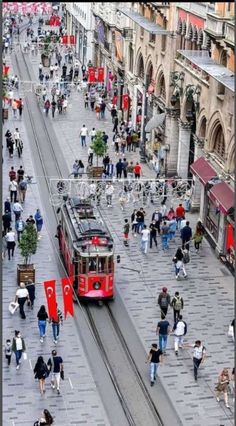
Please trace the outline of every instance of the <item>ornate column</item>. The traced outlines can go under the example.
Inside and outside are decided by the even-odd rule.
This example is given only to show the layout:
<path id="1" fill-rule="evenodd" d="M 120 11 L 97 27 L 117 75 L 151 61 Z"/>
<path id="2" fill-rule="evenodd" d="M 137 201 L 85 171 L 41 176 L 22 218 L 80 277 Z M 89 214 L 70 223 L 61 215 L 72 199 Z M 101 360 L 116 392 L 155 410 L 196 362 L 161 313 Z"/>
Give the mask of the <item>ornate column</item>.
<path id="1" fill-rule="evenodd" d="M 184 179 L 188 179 L 188 173 L 189 153 L 190 145 L 191 129 L 192 123 L 182 121 L 181 119 L 178 119 L 179 127 L 179 142 L 178 153 L 177 168 L 177 172 L 178 176 L 180 176 Z"/>
<path id="2" fill-rule="evenodd" d="M 178 119 L 180 114 L 180 110 L 179 109 L 171 108 L 166 108 L 166 112 L 165 135 L 165 143 L 169 145 L 170 147 L 170 151 L 168 152 L 167 159 L 167 164 L 168 176 L 172 176 L 177 174 L 177 166 L 178 150 L 179 132 Z"/>
<path id="3" fill-rule="evenodd" d="M 193 190 L 191 200 L 191 210 L 192 212 L 197 211 L 200 209 L 201 199 L 201 192 L 205 190 L 203 185 L 201 184 L 196 176 L 193 175 Z M 203 155 L 202 150 L 204 146 L 204 139 L 199 137 L 193 134 L 194 144 L 195 142 L 194 161 L 195 161 L 200 157 Z"/>

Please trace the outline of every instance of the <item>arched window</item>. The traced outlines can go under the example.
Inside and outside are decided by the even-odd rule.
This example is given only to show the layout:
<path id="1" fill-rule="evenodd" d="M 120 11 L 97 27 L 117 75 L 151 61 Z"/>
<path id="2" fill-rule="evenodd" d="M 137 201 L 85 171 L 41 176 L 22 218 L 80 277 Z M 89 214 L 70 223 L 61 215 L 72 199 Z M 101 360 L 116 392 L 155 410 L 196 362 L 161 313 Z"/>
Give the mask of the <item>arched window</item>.
<path id="1" fill-rule="evenodd" d="M 162 73 L 159 78 L 157 86 L 157 91 L 158 95 L 160 95 L 165 101 L 166 99 L 166 94 L 165 81 L 164 74 Z"/>
<path id="2" fill-rule="evenodd" d="M 202 49 L 203 39 L 203 33 L 202 29 L 199 29 L 198 33 L 197 46 L 198 50 L 201 50 Z"/>
<path id="3" fill-rule="evenodd" d="M 215 132 L 214 137 L 215 143 L 214 141 L 213 152 L 218 156 L 223 159 L 225 159 L 225 143 L 223 131 L 221 125 L 219 124 Z"/>
<path id="4" fill-rule="evenodd" d="M 206 134 L 206 129 L 207 121 L 205 117 L 202 118 L 200 129 L 199 132 L 199 137 L 203 139 L 205 138 Z"/>
<path id="5" fill-rule="evenodd" d="M 183 21 L 182 26 L 181 38 L 180 49 L 185 49 L 185 42 L 186 30 L 187 26 L 186 25 L 186 21 Z"/>
<path id="6" fill-rule="evenodd" d="M 197 46 L 198 32 L 196 27 L 195 25 L 192 32 L 192 36 L 191 40 L 192 44 L 191 46 L 191 50 L 196 50 Z"/>
<path id="7" fill-rule="evenodd" d="M 142 80 L 144 77 L 144 64 L 142 55 L 141 54 L 138 61 L 137 72 L 138 78 L 139 76 Z"/>
<path id="8" fill-rule="evenodd" d="M 181 34 L 182 30 L 182 21 L 180 18 L 178 22 L 177 31 L 176 30 L 177 34 Z"/>
<path id="9" fill-rule="evenodd" d="M 227 67 L 227 54 L 226 50 L 223 50 L 221 53 L 220 60 L 220 64 L 226 67 Z"/>

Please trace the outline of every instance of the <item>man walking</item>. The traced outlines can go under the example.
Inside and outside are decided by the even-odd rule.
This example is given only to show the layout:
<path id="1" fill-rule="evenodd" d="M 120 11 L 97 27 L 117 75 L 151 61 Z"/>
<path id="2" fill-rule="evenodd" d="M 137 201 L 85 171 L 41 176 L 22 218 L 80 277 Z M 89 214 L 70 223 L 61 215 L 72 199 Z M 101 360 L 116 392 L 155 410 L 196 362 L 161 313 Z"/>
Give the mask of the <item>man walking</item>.
<path id="1" fill-rule="evenodd" d="M 51 354 L 52 354 L 52 357 L 48 360 L 47 365 L 51 373 L 52 373 L 51 384 L 52 389 L 55 389 L 55 385 L 57 389 L 57 394 L 60 394 L 60 378 L 64 379 L 64 370 L 63 361 L 62 357 L 58 356 L 56 350 L 53 350 Z"/>
<path id="2" fill-rule="evenodd" d="M 171 299 L 166 287 L 163 287 L 161 292 L 160 293 L 158 297 L 157 303 L 159 306 L 162 314 L 165 316 L 167 315 L 168 307 L 170 304 Z"/>
<path id="3" fill-rule="evenodd" d="M 24 305 L 26 301 L 30 301 L 29 296 L 28 290 L 27 290 L 24 282 L 21 282 L 20 284 L 20 288 L 17 289 L 15 299 L 15 303 L 16 301 L 19 305 L 20 314 L 22 319 L 26 319 L 25 313 L 24 310 Z"/>
<path id="4" fill-rule="evenodd" d="M 35 283 L 30 279 L 29 278 L 26 284 L 26 289 L 28 290 L 29 296 L 28 306 L 32 306 L 31 307 L 32 310 L 34 306 L 35 294 Z"/>
<path id="5" fill-rule="evenodd" d="M 105 194 L 107 203 L 107 207 L 112 207 L 112 197 L 114 192 L 114 188 L 112 184 L 109 182 L 106 186 L 105 190 Z"/>
<path id="6" fill-rule="evenodd" d="M 17 232 L 17 238 L 18 242 L 20 242 L 21 236 L 24 230 L 25 226 L 25 222 L 20 218 L 15 222 L 15 228 Z"/>
<path id="7" fill-rule="evenodd" d="M 180 311 L 183 309 L 184 305 L 183 298 L 180 296 L 178 291 L 176 291 L 174 296 L 171 302 L 171 305 L 173 309 L 174 319 L 174 324 L 176 323 L 179 318 L 180 314 Z"/>
<path id="8" fill-rule="evenodd" d="M 10 226 L 9 230 L 6 235 L 7 248 L 8 254 L 8 260 L 12 259 L 11 258 L 12 255 L 12 257 L 14 256 L 14 252 L 16 243 L 16 238 L 15 233 Z"/>
<path id="9" fill-rule="evenodd" d="M 5 236 L 8 231 L 9 233 L 9 230 L 11 226 L 11 212 L 7 210 L 6 210 L 2 217 L 3 225 L 3 232 Z"/>
<path id="10" fill-rule="evenodd" d="M 27 188 L 27 184 L 26 180 L 21 180 L 18 187 L 19 189 L 19 199 L 21 203 L 24 203 L 25 201 L 26 194 Z"/>
<path id="11" fill-rule="evenodd" d="M 162 250 L 164 251 L 168 249 L 169 249 L 168 241 L 169 231 L 169 226 L 168 226 L 166 221 L 164 221 L 162 226 L 161 227 L 161 234 Z"/>
<path id="12" fill-rule="evenodd" d="M 200 340 L 196 340 L 194 344 L 187 344 L 183 345 L 183 348 L 193 348 L 193 361 L 194 377 L 195 381 L 197 381 L 198 375 L 198 370 L 201 364 L 203 364 L 204 361 L 206 357 L 206 349 L 205 347 Z"/>
<path id="13" fill-rule="evenodd" d="M 153 386 L 156 379 L 157 375 L 158 366 L 163 364 L 163 354 L 161 350 L 157 348 L 157 344 L 153 343 L 152 345 L 146 361 L 147 362 L 145 363 L 150 362 L 150 382 L 151 386 Z"/>
<path id="14" fill-rule="evenodd" d="M 88 134 L 88 130 L 85 125 L 86 124 L 84 124 L 80 131 L 81 140 L 81 144 L 82 148 L 84 146 L 86 146 L 86 137 Z"/>
<path id="15" fill-rule="evenodd" d="M 155 225 L 156 224 L 155 220 L 153 221 L 152 222 L 149 227 L 150 231 L 150 249 L 152 249 L 152 239 L 155 243 L 156 247 L 157 247 L 157 238 L 156 240 L 157 234 L 157 229 Z"/>
<path id="16" fill-rule="evenodd" d="M 185 226 L 181 229 L 182 249 L 182 250 L 187 249 L 185 250 L 189 251 L 189 244 L 188 244 L 192 237 L 192 230 L 190 226 L 189 225 L 189 221 L 187 221 Z"/>
<path id="17" fill-rule="evenodd" d="M 171 330 L 170 329 L 170 325 L 169 321 L 167 321 L 165 316 L 162 312 L 161 317 L 161 321 L 158 322 L 156 330 L 156 335 L 160 336 L 159 337 L 159 345 L 160 349 L 163 353 L 164 354 L 166 353 L 166 349 L 168 336 Z"/>
<path id="18" fill-rule="evenodd" d="M 172 331 L 174 332 L 175 340 L 174 347 L 176 356 L 178 356 L 178 350 L 183 347 L 183 342 L 185 334 L 186 336 L 187 330 L 187 325 L 185 321 L 183 321 L 182 316 L 183 315 L 179 315 L 179 318 L 177 322 L 175 323 Z"/>
<path id="19" fill-rule="evenodd" d="M 176 213 L 177 227 L 179 231 L 179 229 L 181 220 L 185 217 L 185 210 L 183 206 L 181 205 L 183 204 L 179 204 L 179 205 L 176 209 Z"/>
<path id="20" fill-rule="evenodd" d="M 60 330 L 60 325 L 63 325 L 63 316 L 61 311 L 58 307 L 58 304 L 57 306 L 57 316 L 55 318 L 51 318 L 50 321 L 52 323 L 52 327 L 53 333 L 54 343 L 57 344 L 59 336 Z"/>
<path id="21" fill-rule="evenodd" d="M 141 249 L 145 255 L 146 253 L 147 255 L 148 243 L 149 239 L 150 231 L 151 230 L 147 229 L 146 225 L 143 225 L 143 230 L 141 232 L 142 237 L 141 242 Z"/>
<path id="22" fill-rule="evenodd" d="M 123 167 L 123 163 L 121 159 L 120 158 L 116 165 L 116 171 L 117 179 L 121 179 Z"/>

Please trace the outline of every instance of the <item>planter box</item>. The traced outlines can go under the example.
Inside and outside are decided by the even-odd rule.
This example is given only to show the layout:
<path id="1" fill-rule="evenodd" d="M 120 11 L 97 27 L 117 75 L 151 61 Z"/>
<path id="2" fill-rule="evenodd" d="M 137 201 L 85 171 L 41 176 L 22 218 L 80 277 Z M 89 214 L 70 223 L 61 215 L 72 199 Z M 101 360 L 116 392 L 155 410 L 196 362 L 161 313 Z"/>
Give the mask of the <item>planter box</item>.
<path id="1" fill-rule="evenodd" d="M 87 171 L 89 178 L 101 178 L 103 173 L 104 167 L 98 166 L 99 167 L 95 166 L 91 166 L 87 168 Z"/>
<path id="2" fill-rule="evenodd" d="M 18 264 L 17 267 L 17 283 L 19 286 L 20 282 L 24 282 L 25 284 L 30 278 L 35 284 L 35 268 L 33 264 L 26 265 L 22 264 L 23 265 Z"/>

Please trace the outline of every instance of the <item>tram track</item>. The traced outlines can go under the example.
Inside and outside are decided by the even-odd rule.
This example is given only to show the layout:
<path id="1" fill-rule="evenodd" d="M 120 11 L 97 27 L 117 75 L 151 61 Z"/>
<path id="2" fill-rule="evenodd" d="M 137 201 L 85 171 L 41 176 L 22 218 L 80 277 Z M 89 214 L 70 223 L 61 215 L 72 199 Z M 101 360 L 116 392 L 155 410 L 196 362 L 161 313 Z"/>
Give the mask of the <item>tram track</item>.
<path id="1" fill-rule="evenodd" d="M 140 373 L 125 339 L 110 306 L 106 303 L 102 309 L 92 306 L 83 308 L 90 330 L 98 348 L 104 364 L 119 400 L 127 421 L 127 425 L 134 426 L 146 424 L 149 426 L 155 425 L 162 426 L 164 423 Z M 48 193 L 50 194 L 50 177 L 61 178 L 68 175 L 63 157 L 63 169 L 64 173 L 62 173 L 62 161 L 58 162 L 58 154 L 55 153 L 55 145 L 49 132 L 42 112 L 35 98 L 35 94 L 31 93 L 25 97 L 25 103 L 38 155 L 44 175 L 43 179 L 46 185 Z M 126 377 L 126 385 L 130 382 L 136 383 L 137 388 L 133 395 L 133 401 L 130 400 L 130 389 L 129 385 L 125 391 L 125 384 L 124 377 L 122 382 L 119 376 L 124 376 L 124 373 L 117 374 L 117 369 L 115 365 L 118 358 L 122 361 L 126 358 L 125 364 L 128 366 L 126 371 L 132 372 L 133 378 Z M 31 73 L 23 53 L 21 52 L 20 59 L 15 53 L 15 60 L 19 73 L 17 73 L 23 78 L 26 74 L 31 81 Z M 114 355 L 114 350 L 108 346 L 106 333 L 111 336 L 113 332 L 114 345 L 120 346 L 121 356 L 116 357 L 117 351 Z M 148 416 L 145 421 L 140 423 L 135 412 L 135 400 L 138 407 L 145 413 L 144 417 Z M 106 323 L 110 330 L 102 334 L 98 319 L 104 316 L 101 322 L 102 324 Z M 50 156 L 47 151 L 42 149 L 42 139 L 47 142 L 47 146 L 50 151 Z M 38 115 L 35 119 L 32 108 L 32 102 L 37 106 Z M 79 329 L 79 323 L 78 319 L 80 306 L 78 306 L 77 314 L 75 319 Z M 56 209 L 51 205 L 51 208 L 57 221 Z M 137 396 L 136 391 L 141 395 L 141 401 Z M 39 129 L 43 136 L 39 138 Z M 145 410 L 142 409 L 145 405 Z"/>

